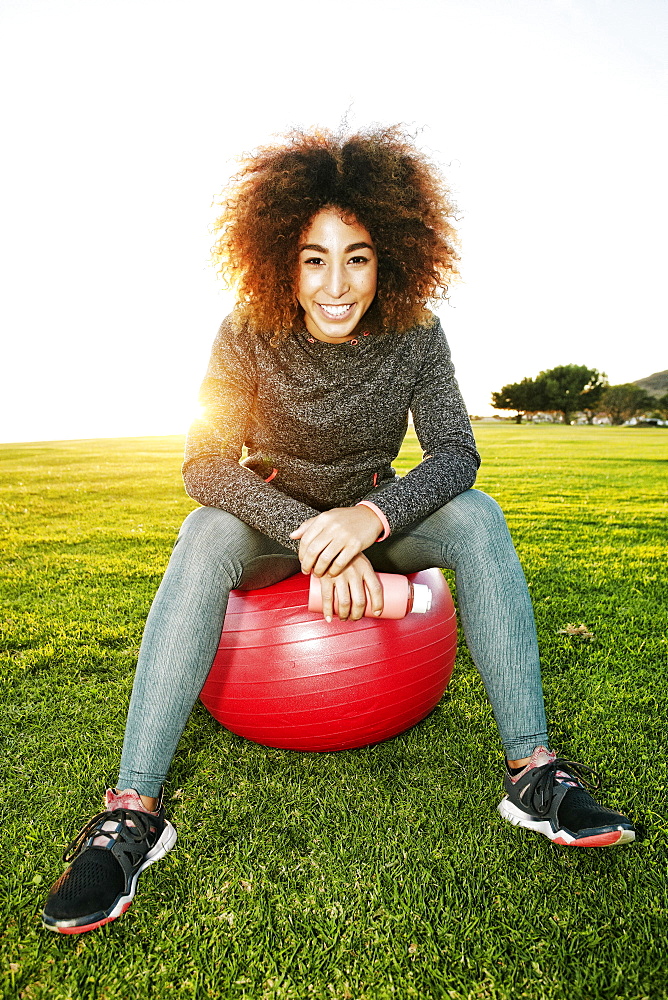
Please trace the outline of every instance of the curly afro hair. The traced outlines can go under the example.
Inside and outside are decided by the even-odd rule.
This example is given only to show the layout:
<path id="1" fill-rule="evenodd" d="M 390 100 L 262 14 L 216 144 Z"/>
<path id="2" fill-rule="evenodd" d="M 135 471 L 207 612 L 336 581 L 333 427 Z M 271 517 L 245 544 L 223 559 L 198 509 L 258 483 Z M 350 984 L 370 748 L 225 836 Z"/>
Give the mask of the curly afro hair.
<path id="1" fill-rule="evenodd" d="M 364 320 L 380 332 L 403 332 L 425 319 L 428 301 L 446 297 L 449 279 L 457 273 L 456 233 L 449 220 L 456 212 L 448 190 L 436 168 L 416 149 L 410 137 L 399 126 L 366 130 L 347 137 L 324 130 L 290 132 L 281 143 L 263 147 L 242 161 L 242 166 L 221 196 L 222 213 L 213 229 L 219 236 L 211 253 L 228 285 L 234 287 L 250 332 L 272 332 L 274 344 L 291 332 L 303 329 L 303 312 L 295 295 L 299 242 L 314 216 L 323 208 L 336 207 L 365 227 L 374 239 L 378 261 L 377 295 Z"/>

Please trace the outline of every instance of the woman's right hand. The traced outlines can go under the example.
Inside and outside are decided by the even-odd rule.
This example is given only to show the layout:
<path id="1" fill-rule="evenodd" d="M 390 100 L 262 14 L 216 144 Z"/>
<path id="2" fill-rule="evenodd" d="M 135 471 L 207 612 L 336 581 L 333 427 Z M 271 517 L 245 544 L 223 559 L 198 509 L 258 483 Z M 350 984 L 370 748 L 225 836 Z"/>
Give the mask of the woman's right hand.
<path id="1" fill-rule="evenodd" d="M 366 584 L 369 594 L 370 610 L 377 616 L 383 611 L 383 593 L 382 586 L 369 560 L 364 554 L 360 553 L 351 560 L 345 568 L 332 577 L 327 571 L 320 579 L 322 595 L 322 610 L 325 618 L 331 620 L 334 615 L 334 595 L 336 595 L 338 610 L 338 617 L 342 620 L 359 620 L 364 614 L 367 604 Z"/>

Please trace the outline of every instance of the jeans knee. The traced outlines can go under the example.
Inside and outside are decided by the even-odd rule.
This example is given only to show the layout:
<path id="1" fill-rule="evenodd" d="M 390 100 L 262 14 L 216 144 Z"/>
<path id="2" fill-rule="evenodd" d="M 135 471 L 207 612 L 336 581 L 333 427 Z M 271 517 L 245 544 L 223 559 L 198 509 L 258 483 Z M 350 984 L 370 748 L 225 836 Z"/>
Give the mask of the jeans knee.
<path id="1" fill-rule="evenodd" d="M 481 525 L 505 523 L 505 518 L 503 512 L 498 504 L 492 497 L 480 490 L 470 489 L 456 497 L 445 507 L 451 515 L 459 520 L 462 526 L 477 527 Z"/>
<path id="2" fill-rule="evenodd" d="M 470 489 L 452 500 L 444 509 L 448 517 L 448 537 L 468 547 L 487 547 L 509 536 L 503 511 L 494 499 L 480 490 Z"/>
<path id="3" fill-rule="evenodd" d="M 189 545 L 210 544 L 212 537 L 219 538 L 225 531 L 227 519 L 238 520 L 226 511 L 216 508 L 202 506 L 195 509 L 188 514 L 182 524 L 176 542 L 185 542 Z"/>
<path id="4" fill-rule="evenodd" d="M 198 507 L 187 516 L 182 525 L 174 547 L 173 557 L 180 565 L 190 567 L 189 572 L 210 573 L 219 573 L 223 571 L 229 576 L 233 587 L 242 570 L 242 564 L 236 554 L 239 547 L 239 532 L 249 528 L 233 515 L 219 508 Z"/>

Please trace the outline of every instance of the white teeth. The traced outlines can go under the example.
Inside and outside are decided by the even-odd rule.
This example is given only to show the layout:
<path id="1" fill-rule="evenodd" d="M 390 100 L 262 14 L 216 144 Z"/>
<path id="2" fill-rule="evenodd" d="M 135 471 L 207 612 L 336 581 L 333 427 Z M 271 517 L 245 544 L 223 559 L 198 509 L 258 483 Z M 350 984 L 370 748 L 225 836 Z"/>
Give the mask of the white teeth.
<path id="1" fill-rule="evenodd" d="M 338 318 L 344 315 L 352 308 L 354 304 L 336 305 L 338 306 L 319 304 L 321 309 L 328 315 L 329 315 L 333 318 Z"/>

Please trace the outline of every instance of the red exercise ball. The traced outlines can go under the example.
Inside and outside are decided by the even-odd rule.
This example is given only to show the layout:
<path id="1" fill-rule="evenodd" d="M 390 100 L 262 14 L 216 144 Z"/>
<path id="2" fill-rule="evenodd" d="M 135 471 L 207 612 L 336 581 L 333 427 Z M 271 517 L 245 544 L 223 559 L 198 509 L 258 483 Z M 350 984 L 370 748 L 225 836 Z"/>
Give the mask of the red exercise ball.
<path id="1" fill-rule="evenodd" d="M 204 705 L 223 726 L 236 734 L 266 746 L 305 751 L 329 751 L 367 746 L 397 735 L 423 719 L 438 704 L 450 679 L 456 654 L 456 618 L 450 591 L 441 571 L 435 568 L 408 575 L 411 582 L 429 585 L 434 596 L 430 612 L 409 614 L 399 620 L 364 618 L 354 622 L 334 618 L 331 624 L 307 609 L 309 577 L 298 573 L 268 588 L 231 592 L 218 651 L 200 697 Z"/>

